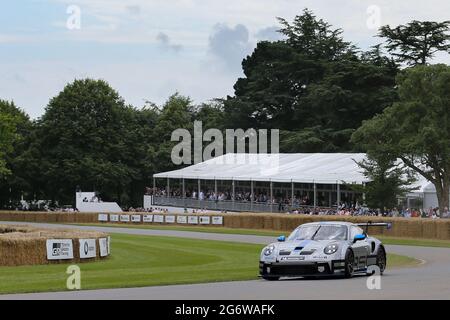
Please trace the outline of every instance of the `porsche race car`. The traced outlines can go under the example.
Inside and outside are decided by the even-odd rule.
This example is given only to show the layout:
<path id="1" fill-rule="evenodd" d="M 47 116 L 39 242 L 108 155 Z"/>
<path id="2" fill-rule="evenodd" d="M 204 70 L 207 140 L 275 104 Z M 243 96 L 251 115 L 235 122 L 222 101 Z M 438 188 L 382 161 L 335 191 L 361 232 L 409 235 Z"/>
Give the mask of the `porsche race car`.
<path id="1" fill-rule="evenodd" d="M 263 249 L 260 255 L 259 276 L 267 280 L 277 280 L 281 277 L 315 276 L 340 274 L 348 278 L 357 273 L 372 273 L 377 271 L 381 276 L 385 270 L 387 262 L 385 246 L 377 239 L 366 234 L 370 226 L 384 226 L 390 228 L 390 223 L 373 223 L 355 224 L 341 221 L 337 222 L 322 222 L 306 223 L 296 228 L 287 239 L 283 236 L 279 237 L 277 243 L 270 244 Z"/>

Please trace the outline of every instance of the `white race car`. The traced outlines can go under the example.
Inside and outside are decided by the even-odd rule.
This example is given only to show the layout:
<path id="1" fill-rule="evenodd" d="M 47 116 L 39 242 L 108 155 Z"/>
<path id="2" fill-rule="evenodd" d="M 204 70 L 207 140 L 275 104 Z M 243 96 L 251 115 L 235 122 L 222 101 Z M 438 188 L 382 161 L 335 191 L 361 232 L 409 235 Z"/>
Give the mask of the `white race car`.
<path id="1" fill-rule="evenodd" d="M 317 222 L 304 224 L 295 229 L 287 239 L 283 236 L 278 237 L 278 243 L 273 243 L 265 247 L 261 252 L 259 272 L 261 278 L 268 280 L 277 280 L 281 277 L 313 276 L 339 274 L 349 277 L 356 273 L 372 273 L 377 272 L 381 275 L 385 270 L 387 261 L 385 248 L 379 239 L 368 236 L 367 231 L 370 226 L 384 226 L 391 228 L 389 223 L 373 223 L 355 224 L 347 222 L 326 222 Z M 361 227 L 365 227 L 364 231 Z"/>

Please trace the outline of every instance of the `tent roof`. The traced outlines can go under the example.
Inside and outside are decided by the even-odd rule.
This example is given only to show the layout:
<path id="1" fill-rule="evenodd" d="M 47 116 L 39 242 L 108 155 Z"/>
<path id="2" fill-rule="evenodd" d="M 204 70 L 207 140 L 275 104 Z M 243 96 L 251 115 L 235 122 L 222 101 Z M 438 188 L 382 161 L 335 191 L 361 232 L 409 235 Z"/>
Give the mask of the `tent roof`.
<path id="1" fill-rule="evenodd" d="M 281 154 L 237 154 L 229 153 L 182 169 L 155 174 L 154 178 L 180 178 L 189 179 L 216 180 L 262 181 L 285 182 L 330 184 L 341 183 L 355 183 L 360 184 L 369 181 L 363 174 L 361 169 L 355 161 L 359 162 L 365 158 L 367 154 L 361 153 L 303 153 Z"/>

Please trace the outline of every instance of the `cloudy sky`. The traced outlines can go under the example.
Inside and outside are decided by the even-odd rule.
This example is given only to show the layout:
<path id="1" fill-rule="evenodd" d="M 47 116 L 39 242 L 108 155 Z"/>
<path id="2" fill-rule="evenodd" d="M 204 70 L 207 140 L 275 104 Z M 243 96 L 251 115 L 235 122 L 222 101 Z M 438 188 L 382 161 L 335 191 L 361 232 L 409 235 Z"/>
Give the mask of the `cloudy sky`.
<path id="1" fill-rule="evenodd" d="M 388 24 L 394 26 L 414 19 L 441 21 L 449 19 L 450 5 L 449 0 L 369 0 L 197 0 L 39 0 L 5 1 L 1 2 L 0 19 L 0 98 L 14 101 L 34 118 L 41 116 L 50 98 L 59 93 L 66 83 L 76 78 L 88 77 L 105 79 L 122 95 L 127 102 L 139 107 L 147 100 L 160 104 L 171 94 L 176 91 L 189 96 L 198 103 L 233 93 L 233 84 L 241 74 L 240 64 L 243 57 L 251 53 L 258 40 L 277 40 L 277 16 L 291 20 L 306 7 L 314 11 L 317 16 L 344 30 L 344 39 L 355 42 L 362 50 L 381 41 L 375 37 L 376 26 Z M 450 63 L 449 54 L 436 57 L 435 62 Z"/>

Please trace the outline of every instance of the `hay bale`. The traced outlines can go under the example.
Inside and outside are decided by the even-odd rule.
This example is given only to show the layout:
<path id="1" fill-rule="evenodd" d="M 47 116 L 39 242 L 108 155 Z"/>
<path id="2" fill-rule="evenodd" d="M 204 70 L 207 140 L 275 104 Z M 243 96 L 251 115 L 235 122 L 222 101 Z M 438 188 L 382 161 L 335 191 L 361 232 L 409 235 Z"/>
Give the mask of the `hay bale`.
<path id="1" fill-rule="evenodd" d="M 30 265 L 43 264 L 66 263 L 74 263 L 94 261 L 104 259 L 100 254 L 98 239 L 109 236 L 106 233 L 93 231 L 54 229 L 40 229 L 28 226 L 0 225 L 0 266 L 9 266 Z M 47 254 L 46 243 L 48 239 L 71 239 L 73 246 L 73 254 L 74 258 L 70 260 L 47 260 Z M 88 259 L 80 259 L 79 248 L 79 239 L 97 239 L 96 257 Z"/>

